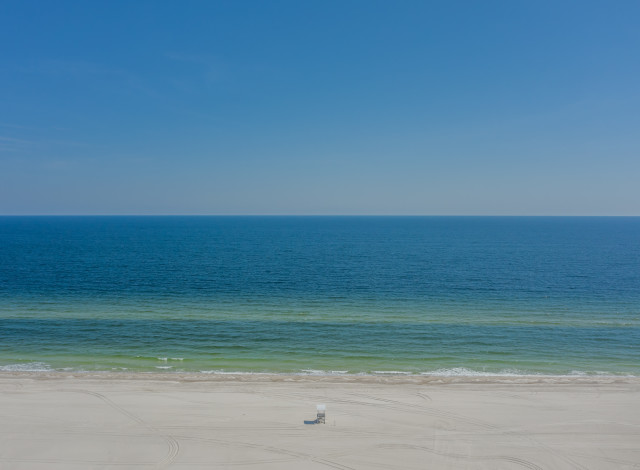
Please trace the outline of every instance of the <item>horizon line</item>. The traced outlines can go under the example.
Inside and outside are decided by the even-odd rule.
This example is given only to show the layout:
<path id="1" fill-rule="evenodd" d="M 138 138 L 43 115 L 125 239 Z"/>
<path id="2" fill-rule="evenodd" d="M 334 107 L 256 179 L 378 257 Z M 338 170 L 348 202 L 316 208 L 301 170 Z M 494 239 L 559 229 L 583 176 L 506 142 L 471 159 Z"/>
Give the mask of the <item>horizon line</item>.
<path id="1" fill-rule="evenodd" d="M 530 214 L 360 214 L 356 213 L 350 214 L 334 214 L 330 213 L 322 214 L 269 213 L 265 214 L 255 213 L 244 214 L 240 213 L 234 214 L 215 213 L 209 214 L 177 214 L 173 213 L 159 214 L 121 214 L 117 213 L 105 214 L 93 214 L 89 213 L 67 214 L 61 213 L 59 214 L 0 214 L 0 217 L 640 217 L 638 214 Z"/>

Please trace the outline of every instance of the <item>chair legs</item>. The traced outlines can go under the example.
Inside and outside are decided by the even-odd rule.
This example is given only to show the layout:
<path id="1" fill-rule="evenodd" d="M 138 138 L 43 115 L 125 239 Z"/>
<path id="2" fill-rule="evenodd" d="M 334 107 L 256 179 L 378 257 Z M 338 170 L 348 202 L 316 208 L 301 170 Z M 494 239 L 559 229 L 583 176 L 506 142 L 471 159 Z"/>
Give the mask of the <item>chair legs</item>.
<path id="1" fill-rule="evenodd" d="M 316 423 L 325 423 L 326 405 L 322 404 L 318 404 L 316 408 L 317 408 L 317 414 Z"/>

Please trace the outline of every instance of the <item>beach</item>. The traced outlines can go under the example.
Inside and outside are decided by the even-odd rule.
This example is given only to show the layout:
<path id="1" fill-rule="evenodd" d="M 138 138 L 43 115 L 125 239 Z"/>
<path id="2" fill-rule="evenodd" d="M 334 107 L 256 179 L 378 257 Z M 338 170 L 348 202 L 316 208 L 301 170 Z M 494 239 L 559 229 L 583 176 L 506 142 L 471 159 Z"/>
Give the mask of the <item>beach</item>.
<path id="1" fill-rule="evenodd" d="M 444 469 L 640 469 L 640 290 L 639 218 L 309 217 L 0 217 L 0 470 L 79 469 Z M 326 423 L 312 425 L 318 404 L 326 405 Z"/>
<path id="2" fill-rule="evenodd" d="M 216 374 L 6 372 L 0 373 L 0 469 L 66 469 L 155 468 L 366 469 L 370 468 L 411 469 L 433 468 L 444 469 L 607 469 L 640 468 L 640 380 L 636 377 L 581 377 L 537 376 L 497 377 L 379 376 L 327 376 L 256 374 Z M 315 419 L 317 403 L 327 406 L 326 424 L 304 424 Z"/>

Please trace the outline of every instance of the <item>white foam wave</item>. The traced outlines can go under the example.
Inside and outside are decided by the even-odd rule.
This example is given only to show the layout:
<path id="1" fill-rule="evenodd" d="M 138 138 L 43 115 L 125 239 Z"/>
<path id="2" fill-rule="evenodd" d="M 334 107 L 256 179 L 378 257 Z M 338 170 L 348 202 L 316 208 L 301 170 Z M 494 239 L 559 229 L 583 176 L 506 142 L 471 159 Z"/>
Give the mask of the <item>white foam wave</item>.
<path id="1" fill-rule="evenodd" d="M 43 362 L 32 362 L 30 363 L 8 364 L 9 365 L 0 366 L 0 371 L 23 372 L 42 372 L 51 371 L 52 369 L 50 365 Z"/>
<path id="2" fill-rule="evenodd" d="M 531 375 L 537 375 L 514 369 L 506 369 L 496 372 L 478 371 L 462 367 L 458 367 L 454 368 L 443 368 L 432 371 L 421 372 L 420 375 L 451 377 L 457 377 L 494 376 L 503 376 L 507 377 Z"/>
<path id="3" fill-rule="evenodd" d="M 349 371 L 337 370 L 328 371 L 322 370 L 308 369 L 304 369 L 295 375 L 343 375 L 348 374 Z"/>
<path id="4" fill-rule="evenodd" d="M 411 372 L 403 371 L 392 371 L 394 370 L 386 371 L 379 370 L 377 371 L 372 371 L 372 374 L 377 375 L 412 375 L 412 373 Z"/>
<path id="5" fill-rule="evenodd" d="M 394 370 L 376 370 L 369 372 L 353 372 L 346 370 L 334 370 L 302 369 L 297 372 L 243 371 L 224 370 L 220 369 L 192 371 L 196 373 L 222 375 L 274 375 L 315 376 L 385 376 L 460 377 L 524 377 L 528 376 L 547 377 L 637 377 L 637 375 L 616 373 L 607 371 L 588 371 L 574 370 L 563 373 L 552 373 L 525 371 L 517 369 L 504 369 L 497 371 L 475 370 L 463 367 L 454 367 L 418 372 L 414 372 Z M 75 368 L 67 367 L 54 369 L 51 365 L 43 362 L 32 362 L 0 365 L 0 372 L 42 372 L 67 371 L 84 372 L 83 368 Z M 182 358 L 166 358 L 163 365 L 155 365 L 154 369 L 165 370 L 173 369 L 177 366 L 168 364 L 169 360 L 178 362 Z M 129 371 L 128 367 L 111 367 L 111 371 Z M 176 370 L 187 374 L 191 372 L 178 369 Z M 160 360 L 163 358 L 154 358 Z"/>
<path id="6" fill-rule="evenodd" d="M 213 370 L 201 370 L 198 372 L 205 374 L 228 375 L 264 375 L 268 373 L 253 372 L 239 371 L 233 371 Z M 278 374 L 273 374 L 276 375 Z"/>
<path id="7" fill-rule="evenodd" d="M 217 370 L 200 370 L 199 372 L 204 374 L 227 375 L 283 375 L 312 376 L 422 376 L 447 377 L 525 377 L 529 376 L 570 377 L 608 377 L 612 376 L 635 377 L 632 375 L 624 375 L 616 374 L 604 371 L 590 372 L 578 371 L 576 370 L 566 374 L 549 374 L 541 372 L 531 372 L 515 369 L 505 369 L 493 372 L 489 371 L 479 371 L 462 367 L 454 368 L 443 368 L 435 370 L 420 372 L 415 372 L 388 370 L 377 370 L 369 372 L 350 372 L 346 370 L 328 370 L 304 369 L 298 372 L 260 372 Z"/>
<path id="8" fill-rule="evenodd" d="M 622 375 L 604 371 L 598 371 L 590 372 L 575 370 L 569 372 L 565 374 L 523 371 L 518 369 L 505 369 L 498 371 L 479 371 L 462 367 L 455 368 L 444 368 L 431 371 L 422 372 L 417 375 L 428 376 L 457 377 L 512 377 L 535 376 L 566 377 L 603 377 L 616 376 L 633 377 L 633 375 Z"/>

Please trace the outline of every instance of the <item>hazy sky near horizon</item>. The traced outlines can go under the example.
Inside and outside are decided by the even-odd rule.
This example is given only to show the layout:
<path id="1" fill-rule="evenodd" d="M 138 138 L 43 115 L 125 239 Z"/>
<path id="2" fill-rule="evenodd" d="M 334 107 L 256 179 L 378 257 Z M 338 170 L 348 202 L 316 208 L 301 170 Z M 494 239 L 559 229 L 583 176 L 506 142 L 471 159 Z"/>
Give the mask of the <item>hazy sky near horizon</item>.
<path id="1" fill-rule="evenodd" d="M 182 1 L 4 1 L 0 10 L 0 214 L 301 214 L 640 215 L 640 2 L 634 1 L 502 1 Z"/>

